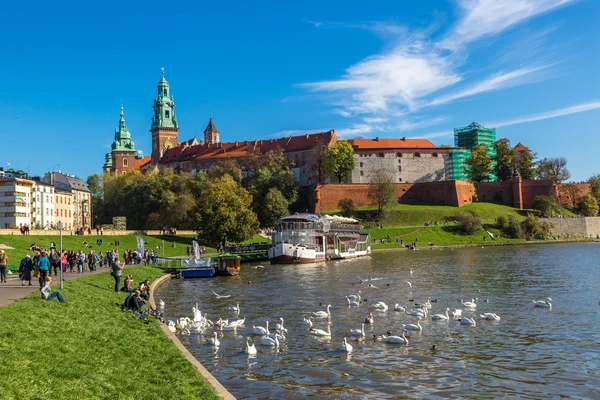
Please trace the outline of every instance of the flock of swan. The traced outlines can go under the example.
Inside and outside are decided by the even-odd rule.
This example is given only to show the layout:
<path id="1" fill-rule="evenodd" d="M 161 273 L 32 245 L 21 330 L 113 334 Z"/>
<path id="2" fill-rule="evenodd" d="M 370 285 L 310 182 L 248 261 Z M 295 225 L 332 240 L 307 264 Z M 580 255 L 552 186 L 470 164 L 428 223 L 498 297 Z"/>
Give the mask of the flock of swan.
<path id="1" fill-rule="evenodd" d="M 463 308 L 455 308 L 445 307 L 444 312 L 432 313 L 433 304 L 438 302 L 429 298 L 424 302 L 414 302 L 414 308 L 410 309 L 397 303 L 390 307 L 382 301 L 373 302 L 369 307 L 367 300 L 362 298 L 362 291 L 344 297 L 348 307 L 368 307 L 370 311 L 358 328 L 350 329 L 347 333 L 339 332 L 340 338 L 339 350 L 350 354 L 354 349 L 345 336 L 350 336 L 356 341 L 364 341 L 366 337 L 365 325 L 373 325 L 375 321 L 375 312 L 379 318 L 382 313 L 386 313 L 390 310 L 416 319 L 415 323 L 402 324 L 398 327 L 401 334 L 395 335 L 388 331 L 384 334 L 374 334 L 372 339 L 393 344 L 409 345 L 409 339 L 413 333 L 421 334 L 424 328 L 420 322 L 429 318 L 434 322 L 444 322 L 455 321 L 461 325 L 477 326 L 476 313 L 478 306 L 478 298 L 467 301 L 459 300 Z M 232 320 L 220 318 L 214 322 L 210 320 L 206 314 L 201 312 L 197 304 L 192 308 L 193 318 L 183 317 L 176 320 L 169 320 L 166 325 L 171 332 L 183 335 L 202 334 L 208 330 L 214 330 L 206 343 L 216 348 L 220 348 L 219 333 L 230 331 L 237 333 L 238 328 L 246 333 L 245 347 L 244 351 L 249 355 L 254 355 L 258 353 L 256 345 L 279 348 L 281 342 L 286 340 L 288 329 L 284 327 L 284 318 L 279 316 L 272 332 L 267 319 L 264 326 L 245 327 L 245 318 L 239 318 L 241 311 L 239 301 L 234 305 L 227 307 L 228 311 L 233 313 L 237 316 Z M 331 304 L 327 304 L 324 310 L 319 310 L 304 316 L 302 321 L 306 334 L 324 338 L 332 338 L 331 324 L 333 314 L 331 308 Z M 492 312 L 479 313 L 479 319 L 483 321 L 500 321 L 500 316 Z M 533 300 L 534 307 L 552 308 L 552 298 L 547 298 L 543 300 Z M 230 297 L 213 293 L 217 299 L 226 299 Z M 165 303 L 160 299 L 159 308 L 164 309 Z M 323 322 L 325 326 L 317 328 L 314 324 Z M 471 316 L 465 316 L 462 312 L 469 312 Z M 361 284 L 365 281 L 359 277 Z M 411 289 L 412 284 L 406 281 Z"/>

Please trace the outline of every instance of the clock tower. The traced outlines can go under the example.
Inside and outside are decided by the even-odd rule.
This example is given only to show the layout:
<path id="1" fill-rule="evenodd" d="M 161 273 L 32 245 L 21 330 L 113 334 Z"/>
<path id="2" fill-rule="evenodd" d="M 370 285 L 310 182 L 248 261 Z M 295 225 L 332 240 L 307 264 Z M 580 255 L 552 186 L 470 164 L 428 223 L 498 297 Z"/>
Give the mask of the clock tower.
<path id="1" fill-rule="evenodd" d="M 158 164 L 163 155 L 168 149 L 179 145 L 178 138 L 178 130 L 179 130 L 174 108 L 175 108 L 174 97 L 170 95 L 170 90 L 169 85 L 164 76 L 164 67 L 162 70 L 162 77 L 158 84 L 158 94 L 153 105 L 154 114 L 152 118 L 152 123 L 150 131 L 152 135 L 152 149 L 151 160 L 153 165 Z"/>

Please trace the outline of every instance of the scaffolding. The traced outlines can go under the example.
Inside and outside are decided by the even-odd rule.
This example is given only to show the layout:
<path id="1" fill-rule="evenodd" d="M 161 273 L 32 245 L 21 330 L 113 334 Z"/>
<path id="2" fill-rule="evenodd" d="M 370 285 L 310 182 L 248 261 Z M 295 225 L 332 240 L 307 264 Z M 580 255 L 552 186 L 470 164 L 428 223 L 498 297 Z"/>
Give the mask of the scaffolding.
<path id="1" fill-rule="evenodd" d="M 471 181 L 465 171 L 467 165 L 465 162 L 470 156 L 472 147 L 479 145 L 485 145 L 491 158 L 495 159 L 496 153 L 493 145 L 496 140 L 496 132 L 495 128 L 487 128 L 473 121 L 469 126 L 454 129 L 455 149 L 451 150 L 450 157 L 450 167 L 447 175 L 453 180 L 460 180 Z M 489 181 L 496 181 L 497 177 L 492 172 Z"/>

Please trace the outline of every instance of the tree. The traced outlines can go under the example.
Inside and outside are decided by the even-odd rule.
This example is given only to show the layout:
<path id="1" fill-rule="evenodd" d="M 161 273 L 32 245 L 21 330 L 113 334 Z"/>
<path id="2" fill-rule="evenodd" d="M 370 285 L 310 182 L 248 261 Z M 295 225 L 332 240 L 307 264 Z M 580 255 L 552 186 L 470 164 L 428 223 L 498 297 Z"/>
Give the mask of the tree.
<path id="1" fill-rule="evenodd" d="M 598 202 L 595 197 L 588 193 L 584 194 L 579 201 L 579 206 L 581 213 L 585 216 L 598 216 L 599 206 Z"/>
<path id="2" fill-rule="evenodd" d="M 588 182 L 590 185 L 590 190 L 591 194 L 595 197 L 598 202 L 600 202 L 600 174 L 596 174 L 589 178 Z"/>
<path id="3" fill-rule="evenodd" d="M 468 166 L 465 171 L 470 180 L 474 182 L 478 182 L 489 181 L 493 168 L 493 163 L 488 151 L 487 145 L 481 144 L 472 147 L 470 157 L 464 162 Z"/>
<path id="4" fill-rule="evenodd" d="M 323 161 L 324 172 L 333 174 L 338 178 L 338 182 L 341 183 L 342 179 L 351 174 L 355 167 L 354 151 L 351 145 L 346 141 L 338 141 L 328 148 Z"/>
<path id="5" fill-rule="evenodd" d="M 237 183 L 242 183 L 242 171 L 239 166 L 238 163 L 232 160 L 225 160 L 213 166 L 209 171 L 208 175 L 209 179 L 214 180 L 222 177 L 226 175 L 230 175 Z"/>
<path id="6" fill-rule="evenodd" d="M 382 217 L 384 212 L 388 205 L 395 201 L 396 197 L 396 191 L 393 179 L 385 170 L 377 170 L 372 177 L 368 190 L 368 197 L 377 208 L 378 216 Z"/>
<path id="7" fill-rule="evenodd" d="M 460 230 L 466 234 L 471 235 L 477 232 L 482 226 L 482 221 L 474 215 L 470 213 L 464 213 L 458 217 L 459 224 Z"/>
<path id="8" fill-rule="evenodd" d="M 259 220 L 262 221 L 265 226 L 273 226 L 278 219 L 286 216 L 289 212 L 289 202 L 277 188 L 273 187 L 268 192 L 265 197 L 261 209 L 260 207 L 261 212 L 259 216 Z"/>
<path id="9" fill-rule="evenodd" d="M 104 192 L 103 183 L 103 179 L 97 174 L 89 175 L 86 181 L 88 187 L 91 193 L 91 212 L 93 213 L 92 218 L 93 224 L 97 224 L 99 222 L 97 216 L 103 217 L 104 211 L 104 201 L 103 196 Z"/>
<path id="10" fill-rule="evenodd" d="M 516 153 L 513 159 L 514 164 L 519 174 L 523 180 L 529 180 L 534 179 L 537 173 L 534 160 L 536 155 L 528 149 L 516 152 Z"/>
<path id="11" fill-rule="evenodd" d="M 567 161 L 563 156 L 558 158 L 545 158 L 541 160 L 538 164 L 537 173 L 539 179 L 552 180 L 556 184 L 560 183 L 570 178 L 570 173 L 566 167 Z"/>
<path id="12" fill-rule="evenodd" d="M 533 208 L 540 212 L 541 217 L 552 217 L 559 212 L 560 209 L 557 202 L 556 198 L 552 195 L 542 195 L 536 197 L 534 201 Z"/>
<path id="13" fill-rule="evenodd" d="M 539 220 L 536 216 L 529 214 L 521 223 L 522 234 L 525 239 L 532 239 L 536 237 L 545 236 L 549 234 L 551 230 L 552 225 L 547 222 Z"/>
<path id="14" fill-rule="evenodd" d="M 506 181 L 512 179 L 513 175 L 513 168 L 514 158 L 516 151 L 510 146 L 510 142 L 507 138 L 502 138 L 494 143 L 493 146 L 496 152 L 495 159 L 496 165 L 494 166 L 494 170 L 495 174 L 500 181 Z"/>
<path id="15" fill-rule="evenodd" d="M 561 193 L 560 200 L 562 205 L 576 209 L 578 208 L 580 199 L 582 195 L 581 191 L 577 185 L 573 183 L 569 183 L 560 185 L 560 195 Z"/>
<path id="16" fill-rule="evenodd" d="M 202 242 L 212 246 L 229 242 L 241 242 L 248 239 L 254 235 L 259 226 L 257 216 L 251 209 L 252 197 L 249 192 L 235 182 L 231 176 L 225 176 L 208 183 L 198 203 L 199 207 L 196 216 L 196 220 L 198 224 L 198 237 Z"/>
<path id="17" fill-rule="evenodd" d="M 356 208 L 355 208 L 353 200 L 349 198 L 346 198 L 338 201 L 338 207 L 341 211 L 342 216 L 349 217 L 353 217 L 356 212 Z"/>

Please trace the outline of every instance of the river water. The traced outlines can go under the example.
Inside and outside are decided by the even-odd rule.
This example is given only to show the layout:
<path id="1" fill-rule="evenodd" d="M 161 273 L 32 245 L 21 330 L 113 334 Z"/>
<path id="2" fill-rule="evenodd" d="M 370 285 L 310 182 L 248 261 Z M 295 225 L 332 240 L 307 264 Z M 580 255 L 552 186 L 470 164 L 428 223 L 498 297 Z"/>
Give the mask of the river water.
<path id="1" fill-rule="evenodd" d="M 511 397 L 545 399 L 562 397 L 600 399 L 600 244 L 559 244 L 551 245 L 425 250 L 409 252 L 380 252 L 366 258 L 309 265 L 264 265 L 264 269 L 242 264 L 241 276 L 196 280 L 172 280 L 157 289 L 156 297 L 164 299 L 166 317 L 172 319 L 184 316 L 193 317 L 191 309 L 196 302 L 212 321 L 219 317 L 237 319 L 228 307 L 240 304 L 240 316 L 246 318 L 245 329 L 219 333 L 220 346 L 217 350 L 207 343 L 213 332 L 178 337 L 196 358 L 237 398 L 265 399 L 270 398 L 300 399 L 311 397 L 322 399 L 451 398 L 500 398 Z M 408 346 L 373 340 L 373 335 L 388 332 L 401 336 L 403 324 L 416 323 L 416 318 L 392 310 L 395 303 L 410 307 L 429 298 L 438 300 L 432 303 L 432 313 L 444 313 L 446 308 L 463 308 L 459 300 L 477 298 L 477 312 L 463 311 L 466 316 L 477 315 L 477 326 L 464 326 L 455 321 L 432 321 L 429 316 L 421 321 L 422 333 L 413 332 Z M 283 317 L 289 333 L 278 349 L 259 346 L 256 357 L 244 354 L 245 339 L 253 325 L 264 325 L 267 319 L 274 328 L 278 317 Z M 323 310 L 331 303 L 331 338 L 321 338 L 310 334 L 301 319 L 314 311 Z M 349 331 L 359 327 L 370 310 L 374 312 L 374 324 L 366 326 L 366 340 L 354 341 Z M 359 307 L 349 307 L 344 296 L 355 293 L 362 291 L 363 301 Z M 552 309 L 534 308 L 532 301 L 552 297 Z M 494 312 L 502 318 L 496 322 L 480 320 L 479 315 L 484 312 Z M 390 307 L 387 312 L 375 311 L 370 306 L 382 300 Z M 354 348 L 349 355 L 339 349 L 345 336 Z M 326 319 L 317 319 L 314 326 L 326 330 Z M 217 300 L 212 292 L 232 297 Z M 359 276 L 366 280 L 359 284 Z"/>

